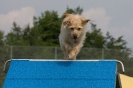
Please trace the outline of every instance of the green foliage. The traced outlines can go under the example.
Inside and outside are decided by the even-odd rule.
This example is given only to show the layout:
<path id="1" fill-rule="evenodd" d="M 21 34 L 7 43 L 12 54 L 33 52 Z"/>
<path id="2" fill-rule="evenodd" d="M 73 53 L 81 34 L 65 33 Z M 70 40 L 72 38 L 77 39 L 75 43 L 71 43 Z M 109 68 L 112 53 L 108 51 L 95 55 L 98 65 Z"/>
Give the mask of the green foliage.
<path id="1" fill-rule="evenodd" d="M 11 31 L 11 32 L 6 35 L 6 41 L 5 39 L 6 43 L 6 44 L 11 45 L 21 45 L 22 34 L 22 30 L 14 21 L 13 26 L 13 27 Z"/>
<path id="2" fill-rule="evenodd" d="M 86 35 L 87 36 L 86 43 L 85 41 L 84 47 L 95 48 L 104 48 L 104 45 L 106 41 L 105 42 L 105 38 L 102 34 L 101 29 L 97 29 L 95 24 L 92 24 L 91 22 L 91 31 L 88 31 Z"/>
<path id="3" fill-rule="evenodd" d="M 22 41 L 24 45 L 32 45 L 32 43 L 33 39 L 31 39 L 35 36 L 32 36 L 31 30 L 32 30 L 29 26 L 28 24 L 22 31 Z"/>
<path id="4" fill-rule="evenodd" d="M 4 39 L 3 41 L 4 37 L 4 32 L 0 30 L 0 45 L 4 45 Z"/>
<path id="5" fill-rule="evenodd" d="M 58 40 L 58 36 L 60 31 L 61 20 L 58 16 L 58 15 L 56 11 L 50 11 L 52 12 L 48 11 L 45 11 L 45 13 L 42 13 L 41 17 L 36 18 L 34 21 L 34 23 L 36 23 L 32 31 L 32 32 L 38 30 L 38 32 L 36 32 L 38 36 L 39 39 L 40 37 L 41 41 L 45 41 L 41 43 L 41 45 L 48 46 L 59 46 Z"/>
<path id="6" fill-rule="evenodd" d="M 115 37 L 111 36 L 109 32 L 106 33 L 106 36 L 103 35 L 101 31 L 101 29 L 97 29 L 95 24 L 91 23 L 91 31 L 88 31 L 86 37 L 87 35 L 86 43 L 85 41 L 84 47 L 94 48 L 98 48 L 113 49 L 128 49 L 126 46 L 127 43 L 126 42 L 123 38 L 123 36 L 117 37 L 119 38 L 113 38 Z"/>
<path id="7" fill-rule="evenodd" d="M 121 36 L 116 39 L 115 38 L 111 36 L 109 32 L 106 33 L 106 38 L 105 39 L 106 41 L 105 46 L 106 48 L 117 49 L 127 49 L 126 44 L 127 44 L 125 40 L 121 39 L 124 37 L 122 36 Z"/>
<path id="8" fill-rule="evenodd" d="M 76 14 L 82 14 L 83 10 L 80 6 L 76 7 L 78 8 L 72 9 L 67 6 L 66 12 L 64 13 Z"/>

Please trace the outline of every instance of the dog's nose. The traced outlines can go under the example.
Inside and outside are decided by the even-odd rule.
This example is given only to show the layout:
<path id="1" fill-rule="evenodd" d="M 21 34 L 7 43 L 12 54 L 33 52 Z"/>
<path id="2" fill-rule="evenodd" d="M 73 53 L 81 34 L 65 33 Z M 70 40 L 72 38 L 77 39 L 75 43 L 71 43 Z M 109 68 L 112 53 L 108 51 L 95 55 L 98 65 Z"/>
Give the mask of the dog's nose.
<path id="1" fill-rule="evenodd" d="M 73 35 L 73 38 L 76 39 L 77 39 L 77 35 Z"/>

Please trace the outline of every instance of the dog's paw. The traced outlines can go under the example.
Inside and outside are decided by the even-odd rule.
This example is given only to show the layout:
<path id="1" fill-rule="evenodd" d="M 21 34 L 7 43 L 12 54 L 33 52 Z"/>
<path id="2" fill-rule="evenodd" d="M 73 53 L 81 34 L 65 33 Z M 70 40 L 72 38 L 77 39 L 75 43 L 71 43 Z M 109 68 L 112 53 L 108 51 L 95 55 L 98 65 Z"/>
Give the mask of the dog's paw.
<path id="1" fill-rule="evenodd" d="M 75 53 L 73 52 L 72 51 L 69 55 L 69 59 L 73 59 L 75 57 Z"/>
<path id="2" fill-rule="evenodd" d="M 72 58 L 68 58 L 68 60 L 74 60 Z"/>

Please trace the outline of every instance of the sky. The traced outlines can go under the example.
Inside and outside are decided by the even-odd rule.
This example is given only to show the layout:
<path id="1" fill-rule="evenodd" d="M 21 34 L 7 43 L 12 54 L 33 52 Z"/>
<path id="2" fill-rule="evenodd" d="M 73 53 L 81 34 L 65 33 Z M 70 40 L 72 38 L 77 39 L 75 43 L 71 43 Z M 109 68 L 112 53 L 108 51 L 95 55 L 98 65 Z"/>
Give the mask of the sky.
<path id="1" fill-rule="evenodd" d="M 113 37 L 117 38 L 121 36 L 123 36 L 123 39 L 127 41 L 127 47 L 133 49 L 133 9 L 133 0 L 0 0 L 0 30 L 3 30 L 5 34 L 6 34 L 11 31 L 12 26 L 13 22 L 16 22 L 19 26 L 23 28 L 24 27 L 28 24 L 32 27 L 33 25 L 33 16 L 39 17 L 41 14 L 47 10 L 51 11 L 53 10 L 58 12 L 59 16 L 60 16 L 66 11 L 67 5 L 68 7 L 73 9 L 78 7 L 79 6 L 84 9 L 82 15 L 87 19 L 91 19 L 97 26 L 97 28 L 99 28 L 102 30 L 103 34 L 106 34 L 107 30 Z M 88 30 L 90 30 L 90 25 L 88 25 Z"/>

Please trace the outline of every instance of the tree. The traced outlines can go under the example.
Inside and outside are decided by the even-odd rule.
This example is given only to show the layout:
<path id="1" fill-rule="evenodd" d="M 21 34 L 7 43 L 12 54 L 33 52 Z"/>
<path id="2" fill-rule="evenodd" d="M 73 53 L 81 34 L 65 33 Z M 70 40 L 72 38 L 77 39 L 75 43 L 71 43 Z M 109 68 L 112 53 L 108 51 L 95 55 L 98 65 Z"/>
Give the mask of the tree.
<path id="1" fill-rule="evenodd" d="M 91 31 L 88 31 L 86 35 L 87 36 L 86 41 L 84 45 L 84 47 L 95 48 L 104 48 L 104 45 L 106 41 L 104 36 L 103 35 L 101 31 L 101 29 L 97 29 L 95 24 L 92 24 L 91 22 Z"/>
<path id="2" fill-rule="evenodd" d="M 95 48 L 99 48 L 114 49 L 128 49 L 126 46 L 127 43 L 126 42 L 123 38 L 123 36 L 117 37 L 119 38 L 113 38 L 115 37 L 111 36 L 109 32 L 106 33 L 106 35 L 105 37 L 101 31 L 101 29 L 97 29 L 95 24 L 91 23 L 91 31 L 88 31 L 86 37 L 87 35 L 86 43 L 85 41 L 84 47 Z"/>
<path id="3" fill-rule="evenodd" d="M 42 41 L 41 44 L 41 45 L 48 46 L 59 46 L 58 37 L 60 31 L 61 19 L 60 17 L 59 19 L 57 12 L 55 11 L 44 11 L 46 12 L 42 13 L 40 17 L 37 17 L 39 18 L 34 17 L 34 27 L 31 31 L 31 33 L 36 33 L 33 31 L 36 31 L 38 38 Z"/>
<path id="4" fill-rule="evenodd" d="M 121 36 L 116 39 L 115 38 L 111 36 L 109 32 L 108 33 L 107 31 L 106 36 L 105 38 L 106 42 L 104 46 L 106 46 L 103 48 L 114 49 L 127 49 L 126 45 L 127 43 L 124 39 L 123 41 L 123 36 Z"/>
<path id="5" fill-rule="evenodd" d="M 14 22 L 13 24 L 13 28 L 12 28 L 11 32 L 6 35 L 6 44 L 9 45 L 20 45 L 20 41 L 22 37 L 22 32 L 20 27 Z"/>
<path id="6" fill-rule="evenodd" d="M 32 40 L 33 42 L 32 38 L 33 36 L 31 34 L 32 27 L 31 29 L 29 25 L 28 25 L 23 29 L 21 34 L 22 34 L 21 44 L 24 45 L 28 45 L 28 46 L 32 45 Z"/>
<path id="7" fill-rule="evenodd" d="M 2 31 L 0 31 L 0 45 L 4 45 L 4 39 L 3 41 L 4 37 L 4 32 Z"/>
<path id="8" fill-rule="evenodd" d="M 76 7 L 78 8 L 72 9 L 67 6 L 66 12 L 64 13 L 76 14 L 80 14 L 84 11 L 83 10 L 80 6 Z"/>

